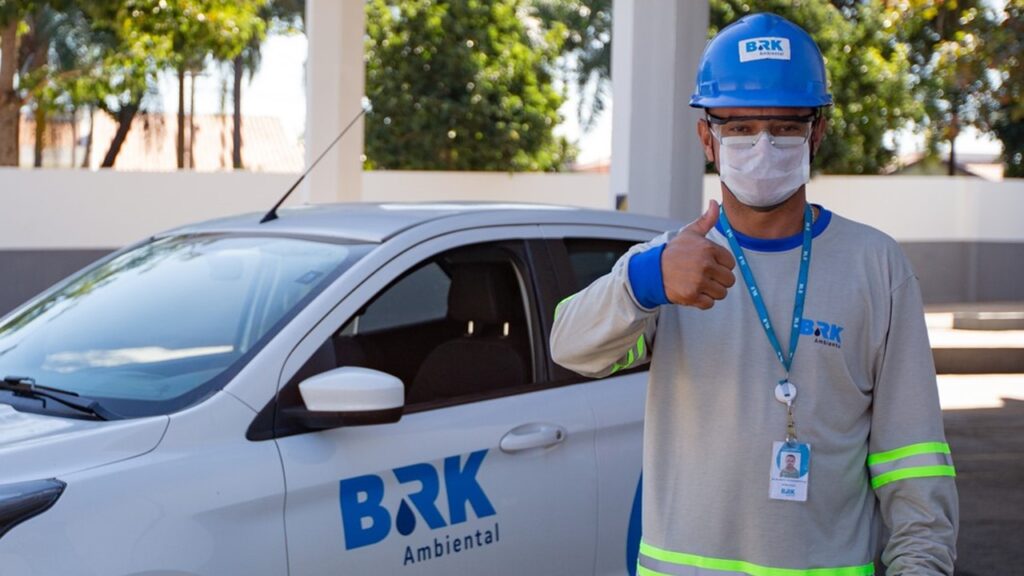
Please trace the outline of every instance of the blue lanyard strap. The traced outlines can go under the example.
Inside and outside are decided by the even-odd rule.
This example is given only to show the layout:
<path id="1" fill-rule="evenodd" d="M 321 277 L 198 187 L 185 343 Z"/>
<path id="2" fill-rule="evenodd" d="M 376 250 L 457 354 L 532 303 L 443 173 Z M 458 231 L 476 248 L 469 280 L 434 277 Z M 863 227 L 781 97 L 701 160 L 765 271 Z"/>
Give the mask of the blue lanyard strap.
<path id="1" fill-rule="evenodd" d="M 773 328 L 760 291 L 743 251 L 736 238 L 723 207 L 720 207 L 719 219 L 731 249 L 737 261 L 765 333 L 788 377 L 799 339 L 802 316 L 806 294 L 808 276 L 811 254 L 813 217 L 811 207 L 805 204 L 801 259 L 794 304 L 788 357 L 784 355 L 778 339 Z"/>

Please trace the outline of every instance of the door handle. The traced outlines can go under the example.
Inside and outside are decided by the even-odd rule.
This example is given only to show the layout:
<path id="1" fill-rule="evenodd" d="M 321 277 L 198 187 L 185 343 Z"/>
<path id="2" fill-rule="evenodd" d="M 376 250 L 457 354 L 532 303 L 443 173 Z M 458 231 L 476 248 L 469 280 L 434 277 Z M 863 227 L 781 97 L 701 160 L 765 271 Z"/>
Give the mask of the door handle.
<path id="1" fill-rule="evenodd" d="M 502 451 L 508 453 L 514 453 L 536 448 L 547 448 L 563 442 L 567 436 L 567 432 L 564 427 L 552 424 L 530 423 L 516 427 L 503 436 L 499 445 Z"/>

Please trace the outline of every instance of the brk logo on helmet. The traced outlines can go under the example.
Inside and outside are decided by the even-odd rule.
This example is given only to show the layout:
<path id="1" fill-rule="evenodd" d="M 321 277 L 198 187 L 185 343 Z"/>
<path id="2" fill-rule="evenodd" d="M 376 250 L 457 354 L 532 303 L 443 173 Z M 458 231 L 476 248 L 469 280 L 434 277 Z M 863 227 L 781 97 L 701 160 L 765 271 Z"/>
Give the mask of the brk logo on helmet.
<path id="1" fill-rule="evenodd" d="M 741 63 L 746 62 L 766 59 L 785 60 L 791 60 L 790 45 L 789 38 L 779 37 L 759 37 L 742 40 L 738 43 L 739 51 L 739 59 Z"/>

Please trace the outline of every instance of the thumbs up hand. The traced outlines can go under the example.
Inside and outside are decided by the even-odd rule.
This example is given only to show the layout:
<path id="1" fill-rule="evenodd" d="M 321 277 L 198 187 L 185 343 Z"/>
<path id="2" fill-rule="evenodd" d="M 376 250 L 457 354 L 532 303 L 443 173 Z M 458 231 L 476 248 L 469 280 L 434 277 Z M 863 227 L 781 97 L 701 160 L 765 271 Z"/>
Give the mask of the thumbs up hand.
<path id="1" fill-rule="evenodd" d="M 732 270 L 737 263 L 729 250 L 709 240 L 705 237 L 716 224 L 719 214 L 719 204 L 713 200 L 704 214 L 681 230 L 667 245 L 662 255 L 661 264 L 665 293 L 669 300 L 676 304 L 692 306 L 705 310 L 710 309 L 716 300 L 724 299 L 728 289 L 736 283 Z"/>

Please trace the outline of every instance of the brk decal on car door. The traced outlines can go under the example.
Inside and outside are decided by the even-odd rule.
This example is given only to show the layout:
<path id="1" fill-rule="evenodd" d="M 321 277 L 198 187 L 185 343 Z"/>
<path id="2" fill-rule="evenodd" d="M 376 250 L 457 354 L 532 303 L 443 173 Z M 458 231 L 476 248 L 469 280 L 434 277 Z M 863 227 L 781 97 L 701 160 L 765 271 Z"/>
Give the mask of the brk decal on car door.
<path id="1" fill-rule="evenodd" d="M 394 530 L 403 536 L 413 535 L 419 526 L 417 514 L 431 531 L 430 536 L 402 548 L 402 565 L 415 564 L 496 544 L 500 541 L 500 527 L 498 522 L 467 531 L 452 528 L 468 521 L 468 507 L 480 519 L 496 516 L 497 512 L 476 477 L 488 451 L 479 450 L 464 456 L 457 455 L 444 458 L 441 471 L 433 464 L 426 462 L 399 467 L 391 471 L 398 486 L 418 485 L 420 489 L 403 493 L 396 510 L 389 510 L 385 504 L 387 483 L 381 475 L 371 474 L 344 479 L 339 482 L 339 498 L 346 551 L 374 545 L 386 540 Z M 438 506 L 437 502 L 442 490 L 442 476 L 447 505 L 447 519 Z M 439 535 L 432 532 L 446 528 L 450 530 Z"/>

